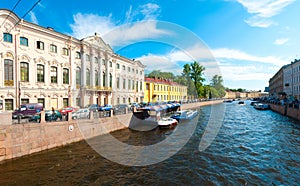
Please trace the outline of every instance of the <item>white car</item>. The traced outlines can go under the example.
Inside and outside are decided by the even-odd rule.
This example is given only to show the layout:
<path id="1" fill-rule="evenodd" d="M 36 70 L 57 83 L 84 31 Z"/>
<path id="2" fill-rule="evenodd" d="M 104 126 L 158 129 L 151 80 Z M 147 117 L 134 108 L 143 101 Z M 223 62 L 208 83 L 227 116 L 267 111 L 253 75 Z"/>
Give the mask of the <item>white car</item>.
<path id="1" fill-rule="evenodd" d="M 74 112 L 72 112 L 72 119 L 85 119 L 85 118 L 89 119 L 90 115 L 90 110 L 86 108 L 84 109 L 79 109 L 78 111 Z"/>

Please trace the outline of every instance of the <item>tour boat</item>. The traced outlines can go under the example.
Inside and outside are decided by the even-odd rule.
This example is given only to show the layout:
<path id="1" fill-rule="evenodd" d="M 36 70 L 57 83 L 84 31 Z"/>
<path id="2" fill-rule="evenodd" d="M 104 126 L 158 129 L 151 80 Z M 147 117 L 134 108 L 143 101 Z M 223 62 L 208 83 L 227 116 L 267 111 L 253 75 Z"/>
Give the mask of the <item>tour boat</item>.
<path id="1" fill-rule="evenodd" d="M 243 101 L 239 101 L 238 104 L 241 105 L 245 105 L 245 102 Z"/>
<path id="2" fill-rule="evenodd" d="M 162 119 L 158 120 L 158 126 L 161 128 L 174 128 L 178 123 L 176 119 L 170 118 L 160 118 Z"/>
<path id="3" fill-rule="evenodd" d="M 171 118 L 178 120 L 176 121 L 185 120 L 190 120 L 197 116 L 198 115 L 198 111 L 196 110 L 183 110 L 179 111 L 175 112 L 176 113 L 172 115 Z"/>
<path id="4" fill-rule="evenodd" d="M 258 110 L 268 110 L 269 109 L 269 105 L 268 104 L 258 103 L 259 104 L 255 104 L 254 108 Z"/>

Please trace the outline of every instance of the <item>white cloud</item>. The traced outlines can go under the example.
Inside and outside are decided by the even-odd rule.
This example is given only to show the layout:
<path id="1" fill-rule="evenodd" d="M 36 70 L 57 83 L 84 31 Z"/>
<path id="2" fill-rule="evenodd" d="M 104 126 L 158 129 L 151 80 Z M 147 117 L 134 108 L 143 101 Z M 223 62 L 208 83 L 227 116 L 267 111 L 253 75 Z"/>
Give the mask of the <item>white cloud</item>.
<path id="1" fill-rule="evenodd" d="M 139 11 L 144 15 L 144 19 L 147 20 L 152 20 L 156 19 L 159 15 L 160 11 L 160 7 L 156 4 L 150 3 L 142 5 L 140 7 L 141 10 Z"/>
<path id="2" fill-rule="evenodd" d="M 38 22 L 37 17 L 36 17 L 34 12 L 30 11 L 29 13 L 31 22 L 36 23 L 34 24 L 38 24 Z"/>
<path id="3" fill-rule="evenodd" d="M 278 38 L 280 39 L 276 39 L 274 42 L 275 45 L 282 45 L 288 42 L 289 40 L 289 38 Z"/>
<path id="4" fill-rule="evenodd" d="M 107 16 L 101 16 L 94 14 L 86 14 L 78 13 L 73 16 L 74 22 L 74 23 L 70 25 L 71 28 L 73 32 L 73 36 L 80 39 L 94 34 L 96 32 L 102 35 L 108 32 L 114 28 L 116 27 L 116 25 L 113 20 L 112 21 L 111 15 Z"/>
<path id="5" fill-rule="evenodd" d="M 241 51 L 232 49 L 225 48 L 222 48 L 218 49 L 214 49 L 213 51 L 213 55 L 218 59 L 225 59 L 238 60 L 239 62 L 244 61 L 249 61 L 261 63 L 265 63 L 272 64 L 276 66 L 281 66 L 287 63 L 288 62 L 284 59 L 279 58 L 274 56 L 267 56 L 263 57 L 251 55 Z"/>
<path id="6" fill-rule="evenodd" d="M 248 13 L 253 14 L 253 16 L 246 20 L 246 24 L 247 22 L 250 26 L 263 27 L 267 27 L 271 26 L 274 22 L 269 19 L 274 16 L 279 14 L 284 8 L 294 2 L 296 1 L 294 0 L 237 0 L 238 4 L 239 3 L 246 8 Z"/>
<path id="7" fill-rule="evenodd" d="M 136 40 L 139 40 L 147 38 L 153 38 L 170 33 L 164 30 L 157 28 L 157 23 L 155 20 L 160 12 L 160 8 L 157 4 L 149 3 L 139 6 L 136 10 L 130 5 L 125 15 L 126 19 L 122 22 L 113 20 L 113 15 L 111 14 L 107 16 L 101 16 L 97 14 L 88 14 L 78 13 L 73 16 L 74 23 L 70 25 L 72 31 L 71 35 L 80 39 L 92 35 L 96 32 L 101 36 L 103 36 L 104 41 L 111 45 L 111 46 L 120 45 Z"/>
<path id="8" fill-rule="evenodd" d="M 139 60 L 144 64 L 146 65 L 146 69 L 149 71 L 155 70 L 159 70 L 169 72 L 172 68 L 172 72 L 175 74 L 180 74 L 182 71 L 181 67 L 178 66 L 175 61 L 173 61 L 166 55 L 157 55 L 149 54 L 140 57 L 136 59 Z"/>
<path id="9" fill-rule="evenodd" d="M 140 21 L 142 22 L 137 22 L 133 24 L 128 24 L 117 27 L 105 34 L 103 36 L 104 41 L 108 43 L 112 46 L 120 46 L 137 41 L 145 40 L 148 38 L 157 38 L 163 35 L 167 35 L 171 34 L 170 31 L 164 30 L 157 28 L 157 22 L 155 21 Z"/>

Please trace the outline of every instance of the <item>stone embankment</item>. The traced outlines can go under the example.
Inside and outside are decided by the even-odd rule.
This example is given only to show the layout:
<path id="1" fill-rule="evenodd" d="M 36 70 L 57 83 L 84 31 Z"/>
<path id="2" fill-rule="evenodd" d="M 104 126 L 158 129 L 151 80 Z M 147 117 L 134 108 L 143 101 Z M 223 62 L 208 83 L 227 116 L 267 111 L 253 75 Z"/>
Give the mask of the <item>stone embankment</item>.
<path id="1" fill-rule="evenodd" d="M 128 128 L 133 113 L 130 113 L 104 118 L 93 119 L 93 118 L 85 120 L 71 120 L 63 122 L 55 122 L 47 123 L 49 122 L 18 124 L 12 125 L 9 118 L 12 118 L 10 113 L 7 118 L 7 113 L 2 113 L 0 116 L 0 121 L 7 121 L 7 123 L 0 123 L 0 161 L 11 159 L 53 148 L 91 138 L 118 130 Z M 201 106 L 221 103 L 223 100 L 215 100 L 217 101 L 197 102 L 198 103 L 183 104 L 181 109 L 195 108 Z"/>
<path id="2" fill-rule="evenodd" d="M 284 104 L 286 105 L 278 104 L 274 104 L 268 103 L 270 106 L 271 110 L 275 111 L 276 112 L 285 116 L 287 116 L 297 120 L 300 120 L 300 112 L 299 105 L 291 104 Z"/>

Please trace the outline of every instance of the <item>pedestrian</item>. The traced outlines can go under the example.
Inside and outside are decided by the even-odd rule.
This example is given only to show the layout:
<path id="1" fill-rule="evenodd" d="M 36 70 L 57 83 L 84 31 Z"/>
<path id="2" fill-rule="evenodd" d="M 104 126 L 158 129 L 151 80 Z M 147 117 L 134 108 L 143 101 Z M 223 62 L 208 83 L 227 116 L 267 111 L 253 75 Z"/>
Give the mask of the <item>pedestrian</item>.
<path id="1" fill-rule="evenodd" d="M 52 107 L 52 113 L 51 120 L 54 120 L 55 112 L 54 107 Z"/>

